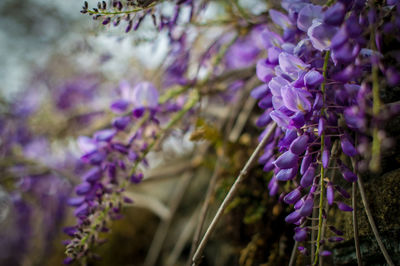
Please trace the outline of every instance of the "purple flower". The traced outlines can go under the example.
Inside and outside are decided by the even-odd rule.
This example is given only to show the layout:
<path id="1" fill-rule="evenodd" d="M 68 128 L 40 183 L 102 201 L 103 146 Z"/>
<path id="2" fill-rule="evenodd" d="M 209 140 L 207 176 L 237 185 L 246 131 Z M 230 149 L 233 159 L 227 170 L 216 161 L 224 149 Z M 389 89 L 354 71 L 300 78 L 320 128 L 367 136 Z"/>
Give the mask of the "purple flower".
<path id="1" fill-rule="evenodd" d="M 277 123 L 277 125 L 283 128 L 287 128 L 289 124 L 291 119 L 286 115 L 283 113 L 279 111 L 274 110 L 270 113 L 270 117 Z"/>
<path id="2" fill-rule="evenodd" d="M 273 32 L 266 28 L 262 33 L 261 35 L 264 46 L 267 49 L 271 47 L 280 47 L 283 42 L 283 41 L 282 37 L 274 32 Z"/>
<path id="3" fill-rule="evenodd" d="M 333 186 L 331 182 L 329 182 L 327 186 L 327 196 L 328 204 L 331 205 L 333 204 L 334 198 L 334 190 Z"/>
<path id="4" fill-rule="evenodd" d="M 276 179 L 280 181 L 287 181 L 292 179 L 296 176 L 298 167 L 292 167 L 294 168 L 285 169 L 281 169 L 276 175 Z"/>
<path id="5" fill-rule="evenodd" d="M 143 178 L 143 174 L 141 173 L 137 174 L 133 174 L 130 178 L 130 181 L 135 184 L 136 184 L 140 183 Z"/>
<path id="6" fill-rule="evenodd" d="M 347 156 L 354 157 L 356 154 L 357 156 L 357 151 L 353 145 L 348 138 L 347 139 L 346 135 L 345 135 L 341 137 L 341 146 L 342 150 Z"/>
<path id="7" fill-rule="evenodd" d="M 263 168 L 263 171 L 268 172 L 273 170 L 275 166 L 273 165 L 274 157 L 271 157 L 265 164 Z"/>
<path id="8" fill-rule="evenodd" d="M 253 89 L 250 94 L 253 98 L 258 99 L 260 99 L 267 95 L 269 91 L 268 85 L 267 84 L 263 84 Z"/>
<path id="9" fill-rule="evenodd" d="M 260 59 L 257 63 L 256 68 L 256 72 L 258 79 L 264 82 L 269 82 L 275 75 L 273 65 L 271 65 L 264 59 Z"/>
<path id="10" fill-rule="evenodd" d="M 317 71 L 313 70 L 310 71 L 306 73 L 304 77 L 304 83 L 307 88 L 313 88 L 321 84 L 322 83 L 324 78 L 323 78 L 322 74 Z"/>
<path id="11" fill-rule="evenodd" d="M 132 94 L 132 99 L 133 103 L 136 108 L 145 107 L 154 108 L 158 106 L 158 99 L 159 95 L 157 90 L 151 83 L 147 82 L 141 82 L 134 87 Z"/>
<path id="12" fill-rule="evenodd" d="M 344 238 L 343 237 L 333 236 L 329 238 L 328 241 L 331 242 L 340 242 L 344 240 Z"/>
<path id="13" fill-rule="evenodd" d="M 305 121 L 306 122 L 304 113 L 302 111 L 298 111 L 298 112 L 294 114 L 294 115 L 290 117 L 291 119 L 289 125 L 294 127 L 298 129 L 299 129 L 305 125 Z"/>
<path id="14" fill-rule="evenodd" d="M 337 191 L 345 198 L 350 198 L 350 195 L 346 190 L 339 186 L 335 186 L 336 191 Z"/>
<path id="15" fill-rule="evenodd" d="M 82 177 L 83 180 L 90 182 L 94 182 L 100 179 L 102 175 L 101 169 L 97 167 L 93 167 L 85 173 Z"/>
<path id="16" fill-rule="evenodd" d="M 276 47 L 271 47 L 269 48 L 268 49 L 268 57 L 267 59 L 269 63 L 274 65 L 278 64 L 279 59 L 279 55 L 282 50 Z"/>
<path id="17" fill-rule="evenodd" d="M 277 194 L 279 187 L 278 182 L 275 177 L 272 177 L 268 185 L 269 193 L 270 196 L 273 196 Z"/>
<path id="18" fill-rule="evenodd" d="M 273 9 L 269 9 L 269 14 L 272 20 L 275 24 L 280 26 L 283 29 L 291 28 L 292 26 L 292 24 L 288 17 L 282 13 Z"/>
<path id="19" fill-rule="evenodd" d="M 350 43 L 346 43 L 344 44 L 338 48 L 333 50 L 332 54 L 332 58 L 336 64 L 338 61 L 339 63 L 348 64 L 354 61 L 360 51 L 360 47 L 358 44 L 352 45 Z"/>
<path id="20" fill-rule="evenodd" d="M 259 49 L 251 38 L 247 38 L 245 39 L 241 39 L 237 41 L 231 46 L 227 52 L 226 57 L 227 65 L 231 68 L 242 68 L 247 67 L 253 64 L 258 55 L 260 51 Z"/>
<path id="21" fill-rule="evenodd" d="M 340 210 L 348 212 L 350 212 L 354 210 L 349 206 L 346 204 L 342 202 L 337 202 L 337 205 Z"/>
<path id="22" fill-rule="evenodd" d="M 344 44 L 345 44 L 348 39 L 348 35 L 347 32 L 346 27 L 341 27 L 336 33 L 333 37 L 331 41 L 331 48 L 336 49 L 340 47 Z"/>
<path id="23" fill-rule="evenodd" d="M 89 207 L 87 203 L 83 203 L 83 204 L 79 206 L 79 207 L 75 209 L 74 214 L 77 217 L 83 218 L 87 216 L 89 212 L 88 210 L 88 206 Z"/>
<path id="24" fill-rule="evenodd" d="M 328 167 L 330 158 L 330 150 L 325 147 L 322 154 L 322 161 L 321 159 L 323 167 L 326 168 Z"/>
<path id="25" fill-rule="evenodd" d="M 276 166 L 277 167 L 281 169 L 287 169 L 292 168 L 296 166 L 298 161 L 298 155 L 295 154 L 290 151 L 288 151 L 279 156 L 278 158 L 274 163 Z"/>
<path id="26" fill-rule="evenodd" d="M 86 136 L 79 136 L 77 140 L 77 143 L 81 151 L 85 154 L 90 153 L 96 150 L 97 146 L 97 142 L 94 140 Z"/>
<path id="27" fill-rule="evenodd" d="M 304 174 L 309 167 L 310 164 L 312 160 L 312 158 L 313 157 L 310 153 L 309 155 L 309 151 L 307 150 L 303 158 L 300 169 L 300 174 Z"/>
<path id="28" fill-rule="evenodd" d="M 84 197 L 76 197 L 68 199 L 67 203 L 71 206 L 77 207 L 78 206 L 82 205 L 84 203 L 85 199 Z"/>
<path id="29" fill-rule="evenodd" d="M 321 117 L 320 119 L 319 117 L 318 128 L 318 135 L 321 136 L 325 129 L 325 125 L 326 123 L 325 118 Z"/>
<path id="30" fill-rule="evenodd" d="M 76 185 L 75 191 L 77 194 L 78 195 L 84 195 L 90 191 L 92 186 L 89 182 L 84 182 L 82 183 L 77 186 Z"/>
<path id="31" fill-rule="evenodd" d="M 282 88 L 282 97 L 285 107 L 292 111 L 296 112 L 300 111 L 303 112 L 307 112 L 311 110 L 311 104 L 309 100 L 308 101 L 307 96 L 310 96 L 310 93 L 302 89 L 297 88 L 289 86 L 286 86 Z"/>
<path id="32" fill-rule="evenodd" d="M 114 118 L 112 123 L 113 127 L 114 127 L 119 130 L 124 130 L 127 126 L 131 120 L 130 117 L 126 116 L 122 116 L 124 117 L 120 117 Z"/>
<path id="33" fill-rule="evenodd" d="M 338 30 L 338 28 L 333 26 L 327 25 L 317 21 L 314 21 L 312 25 L 308 30 L 307 33 L 309 37 L 314 48 L 320 51 L 330 50 L 329 49 L 331 45 L 331 40 Z"/>
<path id="34" fill-rule="evenodd" d="M 332 252 L 327 250 L 324 250 L 320 252 L 320 255 L 323 256 L 331 256 L 332 254 Z"/>
<path id="35" fill-rule="evenodd" d="M 269 94 L 265 96 L 258 102 L 258 106 L 263 109 L 266 109 L 272 107 L 273 103 L 272 102 L 272 96 L 273 95 Z"/>
<path id="36" fill-rule="evenodd" d="M 298 72 L 306 70 L 310 65 L 309 64 L 305 64 L 302 60 L 295 56 L 285 52 L 283 52 L 279 54 L 279 65 L 282 70 L 283 71 L 288 74 L 297 74 Z"/>
<path id="37" fill-rule="evenodd" d="M 258 127 L 264 127 L 272 121 L 272 119 L 270 115 L 271 109 L 268 109 L 257 119 L 256 124 Z"/>
<path id="38" fill-rule="evenodd" d="M 346 108 L 346 110 L 344 112 L 344 116 L 346 124 L 351 128 L 359 129 L 363 129 L 365 126 L 365 118 L 362 111 L 361 111 L 359 106 L 351 106 L 353 107 Z"/>
<path id="39" fill-rule="evenodd" d="M 339 236 L 343 235 L 343 232 L 339 230 L 333 226 L 329 226 L 329 229 L 337 235 L 341 235 Z"/>
<path id="40" fill-rule="evenodd" d="M 289 82 L 285 79 L 279 76 L 276 76 L 275 78 L 274 76 L 268 84 L 268 88 L 269 87 L 271 92 L 273 96 L 281 96 L 281 88 L 287 85 L 289 85 Z"/>
<path id="41" fill-rule="evenodd" d="M 304 196 L 300 199 L 300 200 L 295 203 L 294 208 L 295 210 L 299 210 L 303 205 L 305 201 L 305 198 L 308 196 L 306 195 Z"/>
<path id="42" fill-rule="evenodd" d="M 301 246 L 299 246 L 298 249 L 299 252 L 304 255 L 307 255 L 307 249 L 305 247 Z"/>
<path id="43" fill-rule="evenodd" d="M 301 216 L 306 217 L 310 215 L 311 215 L 313 209 L 314 203 L 313 199 L 310 197 L 305 200 L 303 205 L 302 206 L 299 211 L 300 215 Z"/>
<path id="44" fill-rule="evenodd" d="M 301 135 L 294 140 L 290 146 L 290 151 L 294 154 L 300 155 L 301 154 L 306 150 L 307 146 L 307 145 L 309 138 L 307 135 Z"/>
<path id="45" fill-rule="evenodd" d="M 116 132 L 116 130 L 112 129 L 105 129 L 103 130 L 97 131 L 94 135 L 94 139 L 99 142 L 102 141 L 108 142 L 115 136 Z"/>
<path id="46" fill-rule="evenodd" d="M 310 4 L 306 4 L 300 11 L 298 15 L 297 22 L 297 27 L 301 30 L 307 32 L 308 28 L 311 26 L 314 19 L 321 20 L 322 18 L 322 7 L 320 6 Z"/>
<path id="47" fill-rule="evenodd" d="M 291 213 L 287 216 L 286 215 L 285 221 L 288 223 L 294 223 L 298 221 L 301 217 L 300 213 L 299 211 L 295 211 Z"/>
<path id="48" fill-rule="evenodd" d="M 110 109 L 117 113 L 122 113 L 126 111 L 130 103 L 130 102 L 124 99 L 120 99 L 120 100 L 115 101 L 111 104 Z"/>
<path id="49" fill-rule="evenodd" d="M 284 200 L 285 203 L 289 204 L 293 204 L 297 202 L 300 198 L 301 197 L 301 193 L 299 188 L 297 188 L 286 195 L 283 200 Z"/>
<path id="50" fill-rule="evenodd" d="M 302 177 L 300 181 L 301 186 L 304 188 L 306 188 L 310 186 L 313 182 L 315 175 L 315 168 L 314 166 L 310 166 L 305 172 Z"/>
<path id="51" fill-rule="evenodd" d="M 81 158 L 82 161 L 86 163 L 89 163 L 93 165 L 100 165 L 106 157 L 106 155 L 104 152 L 95 150 L 95 151 L 92 152 L 84 155 Z"/>
<path id="52" fill-rule="evenodd" d="M 395 86 L 399 84 L 400 84 L 400 72 L 393 67 L 389 67 L 385 72 L 385 74 L 387 81 L 390 86 Z"/>
<path id="53" fill-rule="evenodd" d="M 349 36 L 355 38 L 360 36 L 363 30 L 356 15 L 354 14 L 353 14 L 346 20 L 345 25 L 346 23 L 346 29 Z"/>
<path id="54" fill-rule="evenodd" d="M 295 232 L 294 239 L 295 241 L 300 242 L 305 241 L 307 238 L 307 233 L 306 229 L 302 228 L 300 229 Z"/>
<path id="55" fill-rule="evenodd" d="M 343 178 L 347 181 L 350 182 L 355 182 L 357 179 L 357 175 L 356 175 L 345 166 L 344 164 L 340 163 L 340 165 L 339 163 L 340 169 L 342 173 Z"/>
<path id="56" fill-rule="evenodd" d="M 323 20 L 326 24 L 334 26 L 338 26 L 342 24 L 344 17 L 346 13 L 346 9 L 344 5 L 342 3 L 338 2 L 326 10 L 324 14 Z"/>

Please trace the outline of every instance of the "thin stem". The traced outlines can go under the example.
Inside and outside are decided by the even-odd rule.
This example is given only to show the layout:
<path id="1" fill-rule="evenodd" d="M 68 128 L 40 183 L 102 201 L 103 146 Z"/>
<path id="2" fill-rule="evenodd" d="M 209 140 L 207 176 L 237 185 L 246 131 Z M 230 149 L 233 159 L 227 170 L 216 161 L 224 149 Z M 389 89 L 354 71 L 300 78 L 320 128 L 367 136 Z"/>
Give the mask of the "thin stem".
<path id="1" fill-rule="evenodd" d="M 357 211 L 356 198 L 355 200 L 356 190 L 356 186 L 355 182 L 353 182 L 352 187 L 352 206 L 353 210 L 352 214 L 353 222 L 353 227 L 354 239 L 356 251 L 357 262 L 358 266 L 362 266 L 362 261 L 360 248 L 359 235 L 358 228 Z"/>
<path id="2" fill-rule="evenodd" d="M 297 249 L 299 244 L 296 240 L 295 242 L 291 253 L 290 261 L 289 259 L 289 265 L 287 266 L 293 266 L 295 262 L 296 254 Z"/>
<path id="3" fill-rule="evenodd" d="M 364 207 L 365 212 L 374 235 L 376 239 L 382 253 L 388 265 L 393 266 L 395 265 L 391 259 L 384 245 L 377 228 L 374 220 L 367 200 L 363 182 L 360 175 L 357 173 L 357 182 L 359 190 Z M 355 159 L 351 158 L 353 166 L 355 166 Z"/>
<path id="4" fill-rule="evenodd" d="M 339 142 L 340 141 L 336 140 L 333 145 L 332 148 L 332 155 L 330 165 L 327 169 L 331 170 L 330 177 L 331 175 L 330 181 L 333 183 L 335 176 L 337 167 L 335 167 L 336 163 L 336 160 L 333 158 L 336 158 L 338 154 L 339 150 L 338 148 L 339 144 Z M 321 241 L 324 242 L 324 239 L 327 222 L 327 219 L 324 219 L 322 226 L 322 237 Z M 329 213 L 329 206 L 330 208 L 328 201 L 327 203 L 326 201 L 325 206 L 326 213 Z M 324 265 L 323 262 L 324 257 L 321 257 L 319 260 L 319 264 L 320 266 Z"/>
<path id="5" fill-rule="evenodd" d="M 127 10 L 109 11 L 95 10 L 87 9 L 87 13 L 91 14 L 92 15 L 100 15 L 104 16 L 109 15 L 123 15 L 128 14 L 135 13 L 149 9 L 150 9 L 157 5 L 158 4 L 157 1 L 156 1 L 145 7 L 133 8 L 135 9 Z"/>
<path id="6" fill-rule="evenodd" d="M 193 265 L 197 265 L 201 256 L 202 252 L 204 249 L 211 235 L 215 229 L 217 224 L 218 223 L 230 201 L 235 195 L 239 187 L 239 185 L 247 174 L 250 168 L 254 161 L 256 161 L 257 156 L 275 130 L 277 124 L 273 123 L 269 130 L 262 140 L 258 145 L 253 153 L 248 160 L 235 181 L 218 210 L 212 221 L 207 229 L 205 234 L 200 242 L 199 246 L 196 251 L 193 257 L 192 261 Z"/>
<path id="7" fill-rule="evenodd" d="M 199 218 L 200 219 L 195 230 L 190 253 L 189 260 L 187 264 L 188 265 L 192 264 L 191 263 L 191 259 L 198 246 L 203 227 L 207 213 L 209 209 L 211 198 L 213 194 L 220 169 L 221 159 L 222 158 L 218 157 L 215 168 L 208 187 L 207 190 L 205 199 L 201 208 L 201 210 Z"/>
<path id="8" fill-rule="evenodd" d="M 325 169 L 323 165 L 324 164 L 321 164 L 321 168 L 320 173 L 321 171 L 320 184 L 320 192 L 319 210 L 319 214 L 318 219 L 319 217 L 318 228 L 317 243 L 314 261 L 313 265 L 317 265 L 319 257 L 320 249 L 320 244 L 322 232 L 323 209 L 324 195 L 324 187 Z M 323 100 L 325 104 L 325 86 L 327 75 L 328 62 L 329 60 L 330 55 L 330 51 L 327 51 L 325 55 L 323 69 L 323 74 L 324 80 L 322 84 L 321 85 L 321 91 L 323 96 Z M 325 146 L 325 132 L 323 132 L 321 136 L 321 156 L 322 156 Z M 324 112 L 324 108 L 323 107 L 321 110 L 321 116 Z"/>
<path id="9" fill-rule="evenodd" d="M 317 215 L 318 209 L 316 208 L 313 208 L 311 222 L 311 226 L 313 229 L 316 225 L 316 221 L 320 219 L 314 217 L 318 216 Z M 313 260 L 315 252 L 315 245 L 313 244 L 311 244 L 311 265 L 313 262 Z M 316 236 L 316 230 L 312 230 L 311 235 L 311 241 L 312 243 L 315 242 Z M 313 206 L 315 207 L 315 205 Z"/>
<path id="10" fill-rule="evenodd" d="M 374 119 L 376 119 L 379 115 L 381 107 L 381 102 L 379 92 L 379 72 L 378 63 L 375 61 L 379 59 L 373 56 L 372 57 L 372 85 L 373 107 L 373 113 Z M 375 121 L 373 127 L 373 135 L 371 156 L 371 160 L 369 166 L 372 172 L 378 172 L 380 169 L 381 145 L 378 133 L 378 126 Z M 371 31 L 371 37 L 370 41 L 372 50 L 376 51 L 377 49 L 375 43 L 375 31 L 373 28 Z"/>

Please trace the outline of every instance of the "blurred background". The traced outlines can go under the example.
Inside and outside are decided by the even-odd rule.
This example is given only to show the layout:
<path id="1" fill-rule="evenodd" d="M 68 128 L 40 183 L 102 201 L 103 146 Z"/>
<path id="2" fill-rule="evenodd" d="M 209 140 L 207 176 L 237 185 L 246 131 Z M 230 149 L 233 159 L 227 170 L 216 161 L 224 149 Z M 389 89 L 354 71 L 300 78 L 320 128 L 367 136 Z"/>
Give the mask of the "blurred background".
<path id="1" fill-rule="evenodd" d="M 139 31 L 125 35 L 123 28 L 106 28 L 79 12 L 84 1 L 42 0 L 29 0 L 23 1 L 1 0 L 0 7 L 0 114 L 0 265 L 61 265 L 65 255 L 63 242 L 68 238 L 63 232 L 63 227 L 75 224 L 71 209 L 65 205 L 86 166 L 78 160 L 82 153 L 76 140 L 80 136 L 90 136 L 97 130 L 108 126 L 112 118 L 109 108 L 112 101 L 118 98 L 123 87 L 132 86 L 139 81 L 150 80 L 160 87 L 163 82 L 160 67 L 168 53 L 168 33 L 155 31 L 150 19 L 146 20 Z M 234 152 L 228 161 L 220 161 L 222 134 L 228 134 L 229 127 L 221 131 L 220 121 L 229 123 L 231 130 L 235 125 L 228 113 L 239 114 L 240 109 L 220 105 L 229 98 L 240 106 L 245 104 L 251 87 L 243 88 L 243 82 L 235 85 L 229 80 L 219 86 L 231 86 L 233 94 L 204 100 L 204 109 L 200 120 L 186 122 L 198 125 L 208 137 L 195 138 L 195 143 L 189 140 L 192 131 L 174 131 L 161 148 L 149 155 L 150 167 L 145 173 L 143 184 L 130 189 L 129 194 L 136 203 L 124 210 L 124 218 L 113 223 L 110 234 L 104 234 L 105 244 L 95 250 L 102 259 L 87 261 L 88 265 L 186 265 L 195 228 L 211 176 L 218 175 L 216 194 L 211 199 L 211 212 L 213 214 L 258 140 L 250 135 L 259 133 L 254 124 L 257 114 L 239 125 L 232 137 L 233 143 L 224 147 Z M 205 265 L 251 265 L 257 261 L 268 261 L 269 254 L 261 250 L 274 249 L 271 262 L 284 261 L 292 241 L 283 232 L 286 228 L 280 224 L 284 215 L 281 205 L 267 196 L 268 179 L 259 168 L 254 174 L 260 177 L 241 192 L 242 196 L 232 203 L 230 214 L 206 250 Z M 227 10 L 218 1 L 205 11 L 205 17 L 223 16 Z M 264 1 L 239 1 L 258 15 L 267 9 Z M 208 41 L 218 39 L 227 29 L 215 27 L 202 37 Z M 274 235 L 270 244 L 262 240 L 263 234 Z M 206 45 L 199 42 L 194 51 L 207 49 Z M 173 7 L 165 4 L 165 13 L 172 13 Z M 236 67 L 243 67 L 240 62 L 226 62 Z M 248 133 L 241 135 L 241 128 L 249 126 Z M 187 33 L 191 39 L 197 34 L 189 29 Z M 89 1 L 89 6 L 97 5 L 97 1 Z M 277 218 L 265 220 L 270 215 Z M 280 228 L 278 233 L 273 233 L 275 228 Z M 254 105 L 254 101 L 246 104 Z"/>

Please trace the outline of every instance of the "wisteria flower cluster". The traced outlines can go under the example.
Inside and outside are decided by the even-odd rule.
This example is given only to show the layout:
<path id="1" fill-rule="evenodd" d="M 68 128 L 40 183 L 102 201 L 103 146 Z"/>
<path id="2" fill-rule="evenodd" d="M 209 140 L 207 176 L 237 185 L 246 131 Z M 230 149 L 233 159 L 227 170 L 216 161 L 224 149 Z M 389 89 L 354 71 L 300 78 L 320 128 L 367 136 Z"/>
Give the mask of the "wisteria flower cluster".
<path id="1" fill-rule="evenodd" d="M 282 196 L 284 202 L 294 206 L 294 211 L 285 218 L 286 222 L 296 224 L 294 239 L 298 242 L 310 240 L 310 231 L 317 230 L 317 239 L 311 239 L 312 245 L 316 245 L 314 266 L 320 257 L 331 253 L 321 248 L 325 240 L 322 234 L 322 221 L 327 218 L 327 210 L 324 204 L 325 199 L 330 207 L 335 204 L 341 211 L 352 211 L 351 207 L 344 203 L 342 199 L 350 197 L 349 192 L 334 183 L 334 170 L 338 168 L 344 179 L 349 182 L 356 182 L 357 176 L 348 163 L 339 159 L 341 153 L 350 158 L 365 154 L 368 149 L 373 149 L 378 155 L 382 138 L 376 135 L 380 130 L 377 120 L 386 119 L 394 111 L 383 108 L 376 91 L 382 83 L 378 83 L 377 78 L 378 65 L 387 76 L 392 76 L 391 70 L 384 65 L 379 48 L 382 36 L 376 36 L 370 31 L 376 27 L 377 16 L 395 17 L 395 14 L 381 12 L 373 6 L 369 6 L 363 1 L 340 1 L 330 6 L 321 6 L 312 4 L 307 1 L 283 1 L 282 5 L 287 14 L 271 9 L 269 15 L 274 24 L 280 27 L 282 34 L 267 29 L 262 33 L 268 57 L 257 62 L 257 76 L 264 83 L 252 91 L 252 96 L 258 100 L 258 106 L 266 111 L 258 118 L 257 125 L 266 128 L 263 134 L 269 131 L 274 122 L 278 125 L 274 136 L 270 138 L 263 154 L 259 160 L 265 171 L 273 171 L 274 175 L 269 184 L 270 194 L 275 195 L 279 190 L 279 182 L 292 182 L 294 190 Z M 373 170 L 378 167 L 379 158 L 365 158 L 354 166 L 364 170 L 369 166 Z M 312 217 L 314 208 L 319 208 L 317 228 L 313 227 L 307 218 Z M 329 227 L 337 236 L 329 238 L 330 243 L 343 240 L 341 232 L 333 227 Z M 370 135 L 373 139 L 372 147 L 367 143 Z M 300 252 L 307 253 L 307 248 L 299 247 Z M 388 10 L 393 10 L 395 6 L 387 6 Z M 372 81 L 367 75 L 373 72 Z"/>
<path id="2" fill-rule="evenodd" d="M 162 4 L 163 1 L 155 0 L 131 0 L 125 1 L 113 0 L 108 4 L 104 1 L 98 2 L 97 7 L 90 9 L 88 4 L 85 0 L 81 13 L 90 15 L 95 20 L 100 20 L 103 25 L 111 24 L 116 27 L 120 25 L 122 22 L 126 22 L 125 32 L 135 31 L 139 28 L 143 21 L 147 16 L 151 16 L 154 25 L 159 30 L 166 28 L 171 31 L 176 26 L 183 7 L 186 6 L 190 8 L 190 18 L 195 14 L 198 4 L 195 5 L 194 1 L 190 0 L 179 0 L 174 3 L 174 11 L 172 15 L 163 14 L 162 9 L 157 6 Z M 204 9 L 204 4 L 200 3 L 200 9 Z"/>
<path id="3" fill-rule="evenodd" d="M 99 238 L 99 233 L 109 231 L 108 221 L 121 218 L 121 211 L 123 204 L 131 204 L 133 200 L 123 195 L 128 183 L 136 184 L 142 181 L 143 174 L 140 170 L 148 165 L 146 155 L 157 143 L 163 133 L 167 130 L 198 102 L 194 95 L 184 104 L 170 101 L 166 98 L 160 99 L 157 89 L 149 82 L 140 82 L 133 88 L 126 82 L 121 85 L 122 98 L 112 103 L 111 110 L 120 116 L 115 117 L 112 122 L 112 128 L 103 129 L 94 133 L 93 137 L 79 137 L 78 142 L 83 153 L 81 160 L 90 167 L 81 177 L 82 182 L 75 187 L 76 196 L 69 199 L 67 203 L 75 208 L 74 214 L 77 219 L 77 225 L 65 228 L 65 232 L 73 238 L 66 242 L 67 248 L 66 252 L 68 256 L 64 263 L 70 263 L 77 259 L 96 256 L 90 252 L 90 248 L 105 240 Z M 173 118 L 168 121 L 169 115 Z"/>

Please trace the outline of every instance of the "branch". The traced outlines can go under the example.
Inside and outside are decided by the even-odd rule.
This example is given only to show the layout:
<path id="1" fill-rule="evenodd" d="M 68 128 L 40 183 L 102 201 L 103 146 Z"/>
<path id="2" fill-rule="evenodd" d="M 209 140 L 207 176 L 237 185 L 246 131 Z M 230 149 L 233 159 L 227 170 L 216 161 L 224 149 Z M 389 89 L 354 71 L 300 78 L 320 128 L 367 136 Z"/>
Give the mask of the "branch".
<path id="1" fill-rule="evenodd" d="M 262 140 L 258 145 L 253 153 L 241 171 L 235 182 L 228 193 L 218 210 L 201 241 L 200 244 L 195 253 L 192 260 L 193 265 L 197 265 L 201 255 L 211 235 L 215 229 L 217 224 L 221 218 L 228 204 L 232 199 L 235 195 L 239 187 L 239 185 L 243 180 L 243 179 L 247 174 L 252 164 L 256 159 L 258 154 L 267 142 L 269 138 L 273 133 L 276 127 L 275 122 Z"/>
<path id="2" fill-rule="evenodd" d="M 296 241 L 295 241 L 291 254 L 290 260 L 288 266 L 293 266 L 295 261 L 296 255 L 295 257 L 296 253 L 299 243 Z"/>
<path id="3" fill-rule="evenodd" d="M 382 253 L 388 265 L 393 266 L 395 265 L 391 259 L 383 243 L 378 230 L 377 228 L 370 209 L 366 196 L 364 187 L 363 182 L 360 176 L 357 172 L 357 182 L 365 212 L 374 235 L 376 239 Z M 355 165 L 355 161 L 352 157 L 351 159 L 353 167 L 354 168 L 356 164 Z"/>
<path id="4" fill-rule="evenodd" d="M 217 160 L 215 168 L 208 187 L 207 190 L 205 199 L 201 208 L 199 219 L 200 219 L 195 230 L 190 253 L 189 260 L 187 264 L 188 265 L 192 264 L 191 263 L 190 259 L 191 259 L 198 246 L 203 227 L 207 213 L 209 209 L 211 198 L 213 194 L 216 183 L 220 169 L 221 159 L 220 155 Z"/>
<path id="5" fill-rule="evenodd" d="M 353 221 L 353 229 L 355 246 L 356 250 L 356 254 L 358 266 L 361 266 L 362 264 L 362 260 L 361 256 L 359 239 L 358 226 L 357 213 L 356 215 L 357 210 L 356 197 L 355 199 L 356 189 L 356 185 L 354 182 L 352 185 L 352 195 Z"/>

